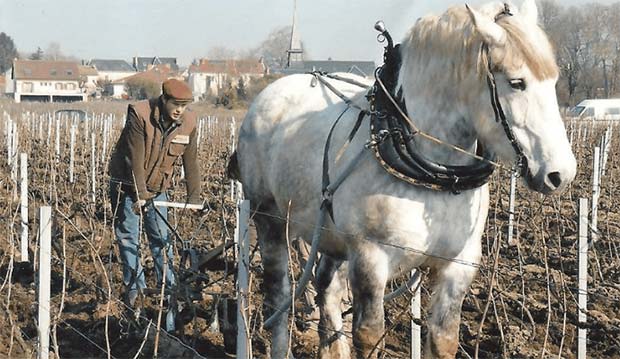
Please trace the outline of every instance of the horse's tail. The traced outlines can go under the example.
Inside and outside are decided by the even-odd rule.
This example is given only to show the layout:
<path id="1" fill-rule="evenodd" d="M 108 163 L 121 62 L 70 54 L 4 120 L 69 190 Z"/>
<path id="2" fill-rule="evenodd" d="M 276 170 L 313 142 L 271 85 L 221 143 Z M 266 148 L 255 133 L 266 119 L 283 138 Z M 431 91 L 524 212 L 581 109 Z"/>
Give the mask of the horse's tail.
<path id="1" fill-rule="evenodd" d="M 231 179 L 239 181 L 241 181 L 240 171 L 239 166 L 238 159 L 238 155 L 236 151 L 234 151 L 230 158 L 229 158 L 227 166 L 227 176 Z"/>

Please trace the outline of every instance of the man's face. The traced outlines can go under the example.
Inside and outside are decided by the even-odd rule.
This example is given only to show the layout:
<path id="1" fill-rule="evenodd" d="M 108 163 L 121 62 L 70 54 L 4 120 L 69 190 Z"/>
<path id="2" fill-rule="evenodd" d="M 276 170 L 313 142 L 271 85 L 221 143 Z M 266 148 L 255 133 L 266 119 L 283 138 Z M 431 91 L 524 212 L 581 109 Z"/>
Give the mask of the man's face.
<path id="1" fill-rule="evenodd" d="M 187 101 L 179 101 L 173 98 L 169 98 L 164 100 L 164 107 L 168 117 L 174 121 L 178 121 L 181 117 L 189 104 Z"/>

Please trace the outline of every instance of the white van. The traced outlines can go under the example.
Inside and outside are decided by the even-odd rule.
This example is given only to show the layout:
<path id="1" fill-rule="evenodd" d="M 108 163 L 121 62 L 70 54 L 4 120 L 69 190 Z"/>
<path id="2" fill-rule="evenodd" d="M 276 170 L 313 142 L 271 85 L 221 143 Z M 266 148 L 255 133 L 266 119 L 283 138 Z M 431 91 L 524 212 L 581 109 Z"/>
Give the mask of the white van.
<path id="1" fill-rule="evenodd" d="M 588 99 L 582 101 L 568 113 L 568 117 L 572 119 L 604 120 L 620 120 L 620 99 Z"/>

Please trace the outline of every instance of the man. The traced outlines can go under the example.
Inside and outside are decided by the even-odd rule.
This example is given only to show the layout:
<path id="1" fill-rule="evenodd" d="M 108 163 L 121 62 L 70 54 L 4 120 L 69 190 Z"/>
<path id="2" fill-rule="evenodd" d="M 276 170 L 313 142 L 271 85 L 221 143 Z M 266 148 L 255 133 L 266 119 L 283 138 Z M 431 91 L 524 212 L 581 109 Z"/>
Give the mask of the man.
<path id="1" fill-rule="evenodd" d="M 111 201 L 114 218 L 115 233 L 123 266 L 123 278 L 126 304 L 133 307 L 139 294 L 146 286 L 143 269 L 140 261 L 139 244 L 140 224 L 141 220 L 145 230 L 154 262 L 158 286 L 162 284 L 164 274 L 167 289 L 175 285 L 175 278 L 172 269 L 172 260 L 173 252 L 170 244 L 168 228 L 164 220 L 168 216 L 166 207 L 153 208 L 153 201 L 167 201 L 166 190 L 170 187 L 175 163 L 178 157 L 182 157 L 187 190 L 187 203 L 201 203 L 200 196 L 201 191 L 197 152 L 196 117 L 187 107 L 193 100 L 191 89 L 183 82 L 175 79 L 169 79 L 162 84 L 162 96 L 129 105 L 125 126 L 116 145 L 109 164 Z M 167 317 L 167 330 L 174 330 L 174 312 L 170 311 Z M 165 260 L 167 261 L 165 275 L 163 271 Z"/>

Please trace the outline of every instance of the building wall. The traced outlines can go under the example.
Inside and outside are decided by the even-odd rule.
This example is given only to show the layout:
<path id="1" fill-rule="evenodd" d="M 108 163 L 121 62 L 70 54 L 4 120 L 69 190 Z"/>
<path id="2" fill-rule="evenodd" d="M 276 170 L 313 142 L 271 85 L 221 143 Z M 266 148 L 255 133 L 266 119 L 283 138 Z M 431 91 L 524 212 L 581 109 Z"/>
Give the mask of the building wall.
<path id="1" fill-rule="evenodd" d="M 35 96 L 61 96 L 81 96 L 84 102 L 86 99 L 86 95 L 79 86 L 78 81 L 64 81 L 42 80 L 15 80 L 14 96 L 15 102 L 21 102 L 21 97 L 30 95 Z"/>
<path id="2" fill-rule="evenodd" d="M 82 92 L 77 81 L 64 81 L 42 80 L 16 80 L 16 93 L 42 94 L 43 95 L 49 94 L 53 95 L 60 94 L 80 94 Z"/>
<path id="3" fill-rule="evenodd" d="M 189 86 L 192 91 L 195 101 L 198 101 L 207 91 L 206 74 L 202 73 L 192 73 L 189 75 L 188 82 Z"/>
<path id="4" fill-rule="evenodd" d="M 14 93 L 15 85 L 14 87 L 14 82 L 12 78 L 12 67 L 5 72 L 5 93 L 10 94 Z"/>
<path id="5" fill-rule="evenodd" d="M 104 81 L 114 81 L 128 77 L 136 74 L 136 72 L 128 72 L 112 71 L 108 72 L 104 71 L 99 71 L 99 75 L 98 79 Z"/>
<path id="6" fill-rule="evenodd" d="M 127 94 L 126 87 L 125 89 L 125 84 L 115 84 L 114 87 L 113 93 L 113 97 L 118 98 L 122 98 L 124 94 L 125 95 Z"/>
<path id="7" fill-rule="evenodd" d="M 189 84 L 194 96 L 194 100 L 198 100 L 205 95 L 211 95 L 218 96 L 220 92 L 228 87 L 228 83 L 231 82 L 234 88 L 241 77 L 247 86 L 253 79 L 263 77 L 263 75 L 253 74 L 242 74 L 238 76 L 230 76 L 225 73 L 204 73 L 200 72 L 198 73 L 191 73 L 189 76 Z"/>

